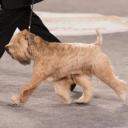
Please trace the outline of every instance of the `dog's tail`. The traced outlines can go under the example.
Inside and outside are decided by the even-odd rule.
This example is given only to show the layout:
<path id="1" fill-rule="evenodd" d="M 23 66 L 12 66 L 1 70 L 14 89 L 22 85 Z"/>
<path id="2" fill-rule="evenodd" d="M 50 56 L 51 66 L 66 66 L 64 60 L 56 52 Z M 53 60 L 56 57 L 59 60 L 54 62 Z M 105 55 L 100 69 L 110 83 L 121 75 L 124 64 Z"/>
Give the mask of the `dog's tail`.
<path id="1" fill-rule="evenodd" d="M 99 29 L 96 29 L 97 38 L 95 44 L 95 45 L 102 46 L 103 42 L 103 38 L 101 33 L 100 33 Z"/>

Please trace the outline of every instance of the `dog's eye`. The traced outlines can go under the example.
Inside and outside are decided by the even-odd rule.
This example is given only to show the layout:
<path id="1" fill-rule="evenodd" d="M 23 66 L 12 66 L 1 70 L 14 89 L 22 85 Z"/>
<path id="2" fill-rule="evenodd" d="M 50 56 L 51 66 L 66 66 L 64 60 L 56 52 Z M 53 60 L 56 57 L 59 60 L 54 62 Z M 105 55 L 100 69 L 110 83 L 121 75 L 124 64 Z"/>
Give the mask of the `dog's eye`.
<path id="1" fill-rule="evenodd" d="M 28 37 L 24 37 L 26 38 L 24 39 L 28 41 Z"/>

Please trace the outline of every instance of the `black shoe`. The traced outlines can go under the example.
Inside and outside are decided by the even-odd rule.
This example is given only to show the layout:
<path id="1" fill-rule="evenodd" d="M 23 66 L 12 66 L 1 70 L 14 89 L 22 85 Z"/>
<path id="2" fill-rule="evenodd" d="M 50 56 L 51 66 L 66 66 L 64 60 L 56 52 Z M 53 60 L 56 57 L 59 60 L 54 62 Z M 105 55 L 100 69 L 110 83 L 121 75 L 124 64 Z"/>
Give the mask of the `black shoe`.
<path id="1" fill-rule="evenodd" d="M 70 88 L 71 92 L 72 91 L 75 89 L 76 85 L 76 84 L 73 83 Z"/>

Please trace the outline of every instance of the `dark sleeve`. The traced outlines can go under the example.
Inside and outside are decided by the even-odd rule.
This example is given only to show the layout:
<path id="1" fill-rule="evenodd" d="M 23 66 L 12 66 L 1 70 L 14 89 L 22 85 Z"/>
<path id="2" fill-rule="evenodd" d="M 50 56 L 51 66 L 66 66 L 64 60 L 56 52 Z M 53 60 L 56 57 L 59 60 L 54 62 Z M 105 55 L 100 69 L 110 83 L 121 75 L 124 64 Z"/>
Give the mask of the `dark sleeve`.
<path id="1" fill-rule="evenodd" d="M 0 0 L 0 4 L 2 4 L 2 8 L 10 10 L 8 9 L 11 9 L 22 8 L 26 6 L 30 6 L 33 2 L 33 0 Z M 40 2 L 44 0 L 42 0 L 34 0 L 34 4 Z"/>
<path id="2" fill-rule="evenodd" d="M 24 1 L 25 5 L 31 5 L 33 1 L 33 0 L 26 0 Z M 35 3 L 37 3 L 42 1 L 44 0 L 34 0 L 34 4 Z"/>

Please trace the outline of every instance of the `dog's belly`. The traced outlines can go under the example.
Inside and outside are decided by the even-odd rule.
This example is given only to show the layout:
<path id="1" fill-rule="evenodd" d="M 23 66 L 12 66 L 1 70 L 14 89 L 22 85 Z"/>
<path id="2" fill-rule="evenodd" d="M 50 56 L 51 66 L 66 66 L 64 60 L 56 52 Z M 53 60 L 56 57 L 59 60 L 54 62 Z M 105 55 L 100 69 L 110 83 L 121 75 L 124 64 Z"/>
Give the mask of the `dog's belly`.
<path id="1" fill-rule="evenodd" d="M 85 74 L 90 76 L 92 74 L 91 70 L 92 72 L 91 68 L 92 70 L 92 66 L 87 65 L 89 66 L 85 65 L 87 66 L 83 65 L 79 66 L 69 65 L 71 66 L 66 66 L 59 69 L 58 69 L 53 73 L 52 74 L 48 79 L 49 81 L 53 81 L 64 78 L 64 77 L 68 77 L 72 75 L 80 75 Z"/>
<path id="2" fill-rule="evenodd" d="M 57 80 L 53 77 L 49 77 L 45 80 L 51 82 L 55 81 Z"/>

